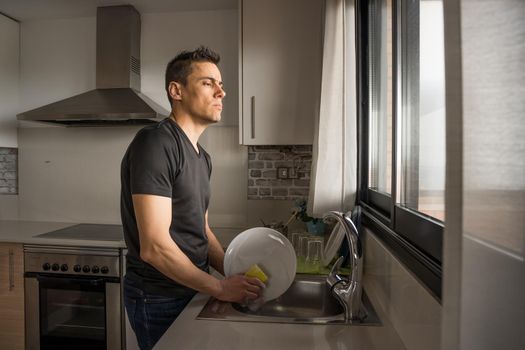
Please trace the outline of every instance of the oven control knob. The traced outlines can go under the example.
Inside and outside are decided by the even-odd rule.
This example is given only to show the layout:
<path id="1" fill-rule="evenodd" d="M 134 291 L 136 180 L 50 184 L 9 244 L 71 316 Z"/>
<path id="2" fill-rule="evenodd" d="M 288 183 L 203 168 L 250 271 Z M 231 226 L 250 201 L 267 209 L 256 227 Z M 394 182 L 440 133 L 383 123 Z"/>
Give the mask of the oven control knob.
<path id="1" fill-rule="evenodd" d="M 62 272 L 63 271 L 64 272 L 68 270 L 68 265 L 66 264 L 62 264 L 60 268 Z"/>
<path id="2" fill-rule="evenodd" d="M 88 265 L 84 265 L 82 269 L 84 273 L 85 272 L 86 273 L 90 272 L 90 267 Z"/>
<path id="3" fill-rule="evenodd" d="M 99 267 L 95 265 L 94 265 L 91 270 L 92 270 L 93 273 L 99 273 Z"/>
<path id="4" fill-rule="evenodd" d="M 101 271 L 103 274 L 107 274 L 109 272 L 109 268 L 107 266 L 103 266 L 101 269 Z"/>
<path id="5" fill-rule="evenodd" d="M 55 263 L 54 263 L 51 268 L 53 271 L 58 271 L 60 268 L 59 264 Z"/>
<path id="6" fill-rule="evenodd" d="M 48 262 L 44 263 L 42 266 L 42 269 L 46 271 L 50 270 L 51 266 L 50 263 L 46 263 Z"/>
<path id="7" fill-rule="evenodd" d="M 81 265 L 77 264 L 73 267 L 74 272 L 81 272 L 82 268 L 81 269 Z"/>

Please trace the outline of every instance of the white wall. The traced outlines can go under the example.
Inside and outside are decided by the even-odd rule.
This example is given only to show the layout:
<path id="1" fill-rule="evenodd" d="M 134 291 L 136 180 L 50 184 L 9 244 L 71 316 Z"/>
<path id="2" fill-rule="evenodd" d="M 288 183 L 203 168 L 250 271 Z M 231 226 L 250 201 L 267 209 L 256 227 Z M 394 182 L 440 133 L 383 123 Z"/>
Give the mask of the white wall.
<path id="1" fill-rule="evenodd" d="M 364 275 L 363 284 L 367 294 L 374 305 L 378 305 L 386 313 L 385 317 L 396 331 L 407 350 L 440 350 L 441 320 L 442 309 L 440 304 L 411 272 L 376 236 L 371 230 L 364 229 Z"/>
<path id="2" fill-rule="evenodd" d="M 120 184 L 119 173 L 120 161 L 132 137 L 139 128 L 113 128 L 24 128 L 19 130 L 19 151 L 20 155 L 19 166 L 19 203 L 21 219 L 49 221 L 84 222 L 119 223 L 119 198 Z"/>
<path id="3" fill-rule="evenodd" d="M 96 50 L 96 17 L 52 20 L 42 20 L 23 22 L 21 26 L 21 103 L 20 110 L 27 110 L 84 92 L 95 88 Z M 181 50 L 193 49 L 200 45 L 205 45 L 217 51 L 221 56 L 220 66 L 228 97 L 224 100 L 223 121 L 217 125 L 238 125 L 238 97 L 237 10 L 214 11 L 149 14 L 142 15 L 141 48 L 141 91 L 168 110 L 170 109 L 164 88 L 164 74 L 167 63 Z"/>
<path id="4" fill-rule="evenodd" d="M 19 130 L 20 173 L 19 177 L 20 219 L 32 220 L 79 222 L 120 223 L 120 201 L 120 162 L 127 146 L 139 128 L 135 127 L 118 127 L 116 128 L 23 128 Z M 215 127 L 207 130 L 201 138 L 202 144 L 212 156 L 213 163 L 212 186 L 212 196 L 210 206 L 210 223 L 215 227 L 226 227 L 241 228 L 260 224 L 259 217 L 267 221 L 278 218 L 284 220 L 292 203 L 285 201 L 247 201 L 247 151 L 245 147 L 238 144 L 238 127 Z"/>
<path id="5" fill-rule="evenodd" d="M 0 220 L 14 220 L 18 219 L 18 211 L 19 195 L 0 195 Z"/>
<path id="6" fill-rule="evenodd" d="M 20 93 L 21 99 L 20 110 L 24 111 L 39 107 L 95 88 L 95 55 L 96 23 L 95 18 L 77 18 L 69 19 L 21 22 L 21 78 Z"/>
<path id="7" fill-rule="evenodd" d="M 210 207 L 211 226 L 241 228 L 260 224 L 259 220 L 287 219 L 291 203 L 286 201 L 247 201 L 247 149 L 238 145 L 238 130 L 237 23 L 237 11 L 228 11 L 148 14 L 142 16 L 142 92 L 167 108 L 163 79 L 165 64 L 181 49 L 192 49 L 201 44 L 209 45 L 223 56 L 220 66 L 228 95 L 225 102 L 222 126 L 211 127 L 202 135 L 201 142 L 213 158 L 212 195 Z M 120 185 L 119 173 L 121 159 L 127 146 L 138 129 L 137 127 L 97 128 L 27 127 L 37 125 L 25 123 L 19 131 L 19 185 L 20 197 L 19 210 L 21 219 L 52 221 L 120 223 L 119 201 Z M 24 97 L 22 110 L 33 108 L 95 88 L 95 18 L 78 18 L 76 19 L 36 21 L 22 23 L 22 41 L 21 90 Z"/>
<path id="8" fill-rule="evenodd" d="M 445 1 L 447 52 L 447 208 L 446 214 L 443 295 L 444 304 L 442 350 L 525 349 L 524 319 L 525 315 L 525 127 L 524 118 L 525 113 L 525 60 L 525 2 L 512 0 L 494 0 L 481 2 L 473 0 Z"/>
<path id="9" fill-rule="evenodd" d="M 0 147 L 17 147 L 16 120 L 16 114 L 18 110 L 19 101 L 18 97 L 19 83 L 19 23 L 0 14 Z"/>
<path id="10" fill-rule="evenodd" d="M 171 109 L 164 89 L 164 76 L 166 65 L 180 50 L 191 50 L 200 45 L 205 45 L 218 52 L 222 56 L 219 66 L 227 95 L 225 99 L 221 122 L 216 125 L 238 125 L 238 50 L 237 45 L 238 19 L 236 10 L 223 11 L 189 12 L 154 14 L 148 14 L 142 15 L 142 37 L 141 48 L 142 80 L 142 92 L 164 107 L 167 111 Z"/>
<path id="11" fill-rule="evenodd" d="M 462 1 L 461 9 L 462 19 L 463 101 L 464 124 L 463 135 L 463 231 L 460 342 L 461 349 L 525 349 L 524 321 L 525 317 L 525 99 L 525 60 L 525 1 L 495 0 L 483 2 L 481 6 L 476 0 Z"/>

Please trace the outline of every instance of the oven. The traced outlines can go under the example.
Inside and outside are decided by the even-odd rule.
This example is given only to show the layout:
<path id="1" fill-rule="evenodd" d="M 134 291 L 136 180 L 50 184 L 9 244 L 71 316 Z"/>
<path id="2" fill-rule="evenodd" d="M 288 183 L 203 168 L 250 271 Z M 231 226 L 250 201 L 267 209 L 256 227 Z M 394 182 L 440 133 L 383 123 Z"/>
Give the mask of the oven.
<path id="1" fill-rule="evenodd" d="M 121 300 L 121 250 L 114 248 L 100 248 L 41 246 L 26 245 L 24 249 L 26 346 L 26 350 L 71 349 L 79 350 L 88 349 L 114 350 L 123 348 L 123 308 Z"/>

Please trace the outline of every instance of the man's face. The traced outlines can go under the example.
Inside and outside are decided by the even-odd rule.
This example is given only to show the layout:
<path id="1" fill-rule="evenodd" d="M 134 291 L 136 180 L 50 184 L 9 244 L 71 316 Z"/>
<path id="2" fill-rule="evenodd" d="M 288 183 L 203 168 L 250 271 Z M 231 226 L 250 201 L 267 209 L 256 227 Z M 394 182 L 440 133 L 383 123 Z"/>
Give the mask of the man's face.
<path id="1" fill-rule="evenodd" d="M 182 108 L 193 117 L 202 123 L 209 124 L 219 122 L 221 118 L 222 106 L 222 100 L 226 94 L 223 88 L 222 80 L 220 72 L 218 68 L 215 64 L 208 62 L 199 62 L 197 63 L 192 63 L 192 71 L 187 78 L 186 85 L 180 84 L 181 99 L 180 100 Z"/>

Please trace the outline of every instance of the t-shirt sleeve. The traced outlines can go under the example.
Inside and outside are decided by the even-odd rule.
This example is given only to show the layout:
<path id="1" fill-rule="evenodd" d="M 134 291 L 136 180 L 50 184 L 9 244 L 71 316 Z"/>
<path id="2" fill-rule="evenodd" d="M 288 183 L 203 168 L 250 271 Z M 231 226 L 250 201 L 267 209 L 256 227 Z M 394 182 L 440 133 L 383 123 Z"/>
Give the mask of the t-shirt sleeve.
<path id="1" fill-rule="evenodd" d="M 130 185 L 132 194 L 149 194 L 170 197 L 172 196 L 172 182 L 173 176 L 177 163 L 175 158 L 176 154 L 171 148 L 175 146 L 172 142 L 167 142 L 165 138 L 158 132 L 153 132 L 152 131 L 139 133 L 130 147 L 129 161 L 130 171 Z"/>

